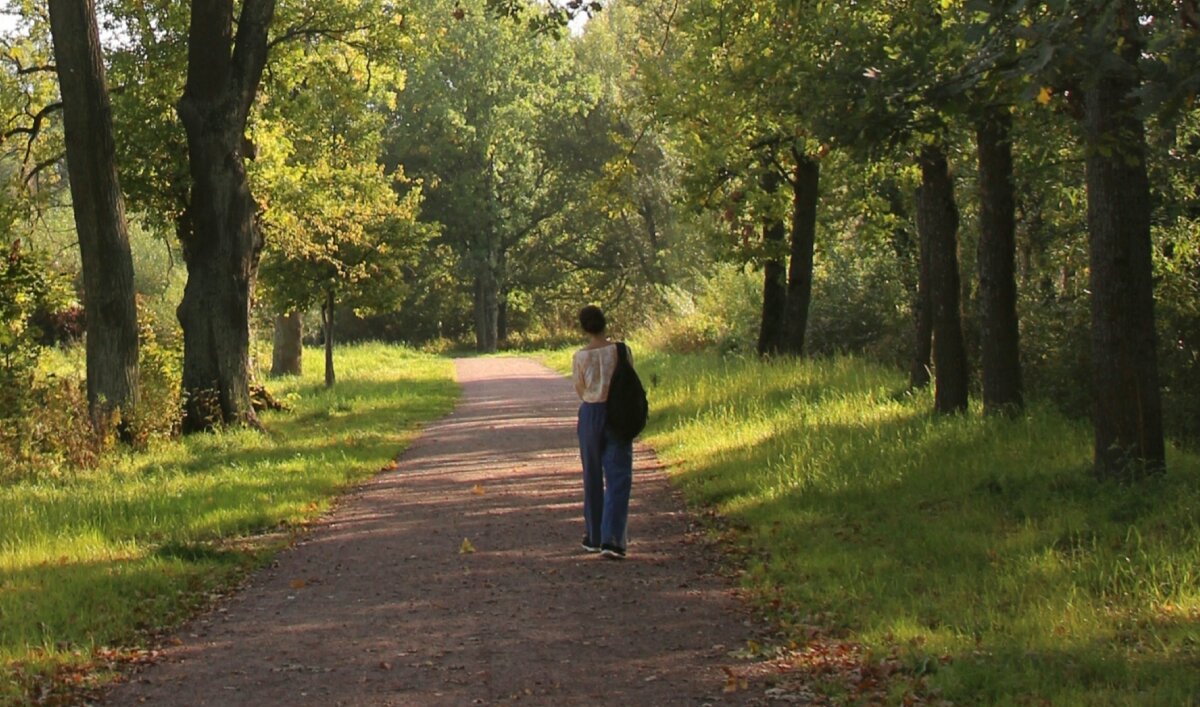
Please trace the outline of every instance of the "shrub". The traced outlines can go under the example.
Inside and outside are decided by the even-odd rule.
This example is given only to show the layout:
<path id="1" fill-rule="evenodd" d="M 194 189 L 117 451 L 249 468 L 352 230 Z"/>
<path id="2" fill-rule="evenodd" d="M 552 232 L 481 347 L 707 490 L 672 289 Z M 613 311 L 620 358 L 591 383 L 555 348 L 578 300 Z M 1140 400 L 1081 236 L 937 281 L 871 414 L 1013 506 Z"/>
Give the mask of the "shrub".
<path id="1" fill-rule="evenodd" d="M 181 389 L 182 362 L 181 339 L 177 324 L 161 323 L 139 297 L 139 353 L 140 395 L 138 404 L 131 414 L 128 427 L 135 447 L 144 447 L 152 438 L 169 438 L 179 434 L 182 414 Z"/>
<path id="2" fill-rule="evenodd" d="M 717 266 L 711 276 L 701 281 L 693 293 L 676 287 L 665 292 L 669 312 L 648 326 L 644 339 L 652 348 L 668 352 L 685 353 L 704 351 L 718 351 L 724 353 L 753 351 L 761 317 L 761 274 L 749 272 L 740 265 L 723 264 Z"/>

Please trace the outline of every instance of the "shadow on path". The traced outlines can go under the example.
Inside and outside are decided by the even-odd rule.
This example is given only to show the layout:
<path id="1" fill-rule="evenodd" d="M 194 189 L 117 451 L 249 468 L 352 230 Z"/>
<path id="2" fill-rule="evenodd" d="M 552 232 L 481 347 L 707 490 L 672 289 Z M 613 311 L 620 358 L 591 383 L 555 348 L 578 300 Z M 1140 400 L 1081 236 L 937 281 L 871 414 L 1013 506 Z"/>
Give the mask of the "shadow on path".
<path id="1" fill-rule="evenodd" d="M 610 561 L 582 552 L 581 487 L 574 427 L 576 403 L 568 381 L 528 359 L 459 359 L 457 364 L 465 396 L 452 414 L 427 428 L 392 470 L 354 491 L 295 548 L 283 553 L 227 606 L 186 626 L 161 662 L 138 673 L 108 696 L 111 704 L 236 705 L 419 705 L 526 704 L 694 705 L 750 699 L 746 694 L 723 695 L 727 654 L 745 643 L 744 613 L 726 583 L 714 577 L 701 546 L 687 541 L 688 521 L 651 454 L 643 449 L 637 453 L 630 530 L 630 560 Z M 465 538 L 476 552 L 460 553 Z"/>

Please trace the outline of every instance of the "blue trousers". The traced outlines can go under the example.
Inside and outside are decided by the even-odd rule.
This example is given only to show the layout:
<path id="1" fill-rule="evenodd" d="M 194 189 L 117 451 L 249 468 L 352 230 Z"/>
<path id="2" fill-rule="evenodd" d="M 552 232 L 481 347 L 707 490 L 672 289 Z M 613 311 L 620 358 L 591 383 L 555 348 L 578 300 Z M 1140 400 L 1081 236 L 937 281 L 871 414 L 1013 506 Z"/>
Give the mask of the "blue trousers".
<path id="1" fill-rule="evenodd" d="M 632 442 L 615 439 L 606 428 L 606 403 L 584 403 L 579 408 L 577 429 L 583 470 L 584 502 L 583 507 L 587 539 L 590 543 L 607 545 L 625 549 L 627 544 L 628 509 L 632 482 Z"/>

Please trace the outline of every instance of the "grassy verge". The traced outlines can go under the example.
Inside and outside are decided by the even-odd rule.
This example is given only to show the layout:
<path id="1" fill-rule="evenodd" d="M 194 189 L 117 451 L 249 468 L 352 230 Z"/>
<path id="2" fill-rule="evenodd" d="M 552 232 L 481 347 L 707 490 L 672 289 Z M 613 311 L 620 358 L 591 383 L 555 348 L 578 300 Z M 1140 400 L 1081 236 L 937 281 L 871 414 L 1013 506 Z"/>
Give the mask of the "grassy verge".
<path id="1" fill-rule="evenodd" d="M 305 377 L 269 383 L 274 393 L 294 406 L 291 412 L 264 415 L 269 435 L 244 430 L 197 436 L 156 446 L 146 452 L 112 458 L 103 467 L 62 478 L 0 486 L 0 704 L 58 700 L 55 692 L 82 689 L 104 679 L 103 664 L 132 655 L 149 634 L 176 623 L 208 602 L 289 540 L 292 530 L 326 510 L 339 491 L 366 478 L 388 463 L 415 435 L 417 424 L 448 412 L 457 396 L 450 361 L 382 345 L 339 348 L 337 387 L 327 392 L 320 383 L 321 366 L 309 365 Z M 309 355 L 309 363 L 321 360 L 316 350 Z"/>
<path id="2" fill-rule="evenodd" d="M 864 645 L 872 659 L 896 666 L 892 698 L 899 702 L 904 692 L 972 704 L 1196 704 L 1200 696 L 1200 458 L 1171 450 L 1168 475 L 1136 487 L 1097 482 L 1090 476 L 1091 428 L 1038 406 L 1021 419 L 984 419 L 977 410 L 958 418 L 934 419 L 927 395 L 897 396 L 905 381 L 893 372 L 851 359 L 776 363 L 643 354 L 638 369 L 651 388 L 652 420 L 646 438 L 675 469 L 676 479 L 693 502 L 715 509 L 732 522 L 736 539 L 747 551 L 745 583 L 759 602 L 800 645 L 815 632 Z M 569 364 L 569 354 L 549 353 L 542 358 L 561 371 Z M 835 699 L 853 703 L 860 698 L 846 692 Z"/>

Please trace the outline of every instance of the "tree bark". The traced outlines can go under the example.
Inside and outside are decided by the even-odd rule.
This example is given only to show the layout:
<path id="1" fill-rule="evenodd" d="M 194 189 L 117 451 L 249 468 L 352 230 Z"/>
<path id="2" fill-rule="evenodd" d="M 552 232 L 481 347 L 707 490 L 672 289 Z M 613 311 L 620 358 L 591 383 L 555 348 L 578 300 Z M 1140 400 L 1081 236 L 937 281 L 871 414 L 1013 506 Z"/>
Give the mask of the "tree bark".
<path id="1" fill-rule="evenodd" d="M 804 352 L 808 318 L 812 293 L 817 210 L 819 197 L 820 162 L 811 156 L 795 153 L 796 165 L 792 182 L 793 194 L 793 216 L 786 300 L 785 329 L 782 348 L 791 355 L 802 356 Z"/>
<path id="2" fill-rule="evenodd" d="M 940 147 L 926 147 L 921 154 L 922 184 L 918 198 L 918 225 L 923 243 L 928 243 L 929 289 L 932 309 L 933 357 L 935 368 L 935 412 L 952 413 L 965 411 L 968 403 L 969 370 L 962 330 L 960 306 L 960 282 L 957 248 L 958 213 L 953 194 L 953 182 L 945 155 Z"/>
<path id="3" fill-rule="evenodd" d="M 138 331 L 133 269 L 123 199 L 115 163 L 115 146 L 111 110 L 93 0 L 49 0 L 49 14 L 62 101 L 68 172 L 80 250 L 86 315 L 86 370 L 88 402 L 93 426 L 100 431 L 116 410 L 125 418 L 138 401 Z"/>
<path id="4" fill-rule="evenodd" d="M 293 312 L 285 315 L 278 315 L 275 320 L 274 332 L 271 376 L 298 375 L 302 374 L 303 333 L 302 318 L 299 312 Z"/>
<path id="5" fill-rule="evenodd" d="M 927 238 L 928 232 L 918 226 L 918 277 L 913 305 L 914 321 L 914 343 L 913 356 L 909 375 L 911 389 L 925 388 L 931 381 L 933 346 L 933 303 L 931 292 L 930 244 Z M 918 197 L 918 221 L 919 219 L 920 205 Z"/>
<path id="6" fill-rule="evenodd" d="M 1023 408 L 1022 376 L 1020 362 L 1015 271 L 1015 205 L 1011 135 L 1012 117 L 1006 109 L 990 109 L 977 126 L 980 205 L 980 238 L 978 246 L 979 294 L 980 309 L 983 397 L 985 413 L 1017 412 Z"/>
<path id="7" fill-rule="evenodd" d="M 786 324 L 787 293 L 787 273 L 784 263 L 773 254 L 782 249 L 786 228 L 783 222 L 775 219 L 769 219 L 763 226 L 763 238 L 768 254 L 763 270 L 764 277 L 762 313 L 757 351 L 760 356 L 776 355 L 781 351 Z"/>
<path id="8" fill-rule="evenodd" d="M 335 292 L 330 288 L 326 293 L 326 297 L 321 309 L 324 350 L 324 381 L 327 388 L 333 387 L 336 382 L 333 353 L 334 341 L 335 306 Z"/>
<path id="9" fill-rule="evenodd" d="M 1126 42 L 1127 70 L 1108 70 L 1085 96 L 1084 122 L 1090 254 L 1095 448 L 1094 455 L 1095 473 L 1102 478 L 1135 479 L 1166 469 L 1158 372 L 1152 273 L 1151 210 L 1144 127 L 1134 94 L 1141 80 L 1136 73 L 1137 41 Z"/>
<path id="10" fill-rule="evenodd" d="M 502 288 L 498 294 L 497 309 L 497 346 L 506 344 L 508 336 L 508 296 L 507 289 Z"/>
<path id="11" fill-rule="evenodd" d="M 475 296 L 476 350 L 482 353 L 495 353 L 498 348 L 499 292 L 499 282 L 496 270 L 496 255 L 494 249 L 489 248 L 488 252 L 479 264 L 475 284 Z"/>
<path id="12" fill-rule="evenodd" d="M 233 0 L 192 0 L 189 35 L 187 84 L 177 109 L 187 135 L 191 190 L 189 210 L 192 224 L 182 248 L 189 275 L 178 314 L 184 336 L 183 389 L 186 399 L 183 430 L 191 432 L 225 424 L 257 424 L 249 393 L 249 345 L 250 293 L 263 240 L 255 222 L 255 204 L 249 190 L 242 149 L 247 118 L 253 104 L 267 56 L 267 34 L 274 12 L 275 0 L 243 0 L 235 38 L 233 31 Z"/>

